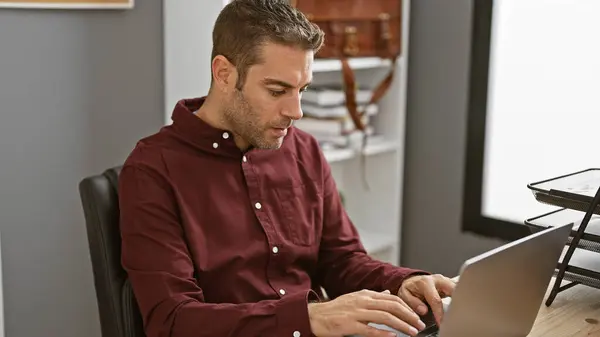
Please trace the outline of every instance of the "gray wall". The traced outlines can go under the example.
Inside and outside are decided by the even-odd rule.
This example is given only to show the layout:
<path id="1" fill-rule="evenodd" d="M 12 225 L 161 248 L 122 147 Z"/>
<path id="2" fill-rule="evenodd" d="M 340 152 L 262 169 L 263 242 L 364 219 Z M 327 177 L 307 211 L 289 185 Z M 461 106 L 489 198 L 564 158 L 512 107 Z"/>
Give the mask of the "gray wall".
<path id="1" fill-rule="evenodd" d="M 140 137 L 156 130 L 163 122 L 161 1 L 137 1 L 133 11 L 84 11 L 0 10 L 0 195 L 0 231 L 2 238 L 3 277 L 5 296 L 6 333 L 10 337 L 99 337 L 98 318 L 82 214 L 76 184 L 84 176 L 120 163 Z M 403 264 L 454 275 L 464 259 L 500 243 L 463 234 L 459 224 L 462 192 L 471 0 L 420 0 L 412 2 L 412 13 L 408 105 L 403 257 Z"/>
<path id="2" fill-rule="evenodd" d="M 461 232 L 461 218 L 466 129 L 471 12 L 472 0 L 412 0 L 407 109 L 406 159 L 403 220 L 403 239 L 402 260 L 403 264 L 453 276 L 457 273 L 463 260 L 497 246 L 502 242 L 482 238 Z"/>
<path id="3" fill-rule="evenodd" d="M 136 1 L 136 9 L 128 11 L 0 10 L 0 231 L 2 238 L 2 250 L 6 335 L 12 337 L 92 337 L 100 335 L 97 311 L 84 224 L 77 188 L 78 181 L 85 176 L 121 163 L 139 137 L 157 129 L 163 122 L 162 59 L 162 1 Z"/>

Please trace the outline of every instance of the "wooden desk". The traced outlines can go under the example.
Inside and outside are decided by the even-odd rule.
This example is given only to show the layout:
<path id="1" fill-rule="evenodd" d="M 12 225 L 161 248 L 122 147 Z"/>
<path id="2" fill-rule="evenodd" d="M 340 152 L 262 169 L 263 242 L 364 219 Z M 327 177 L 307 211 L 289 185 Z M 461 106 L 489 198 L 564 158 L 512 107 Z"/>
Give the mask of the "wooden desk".
<path id="1" fill-rule="evenodd" d="M 555 278 L 553 277 L 550 283 L 532 330 L 527 337 L 569 337 L 590 336 L 600 337 L 600 290 L 583 285 L 577 285 L 567 290 L 560 292 L 550 307 L 546 307 L 545 302 L 554 283 Z M 450 298 L 443 299 L 445 306 L 449 304 Z M 459 276 L 452 279 L 458 281 Z M 567 284 L 563 281 L 562 285 Z"/>
<path id="2" fill-rule="evenodd" d="M 548 337 L 593 336 L 600 336 L 600 290 L 582 285 L 578 285 L 559 293 L 550 307 L 548 307 L 543 303 L 538 314 L 536 321 L 532 330 L 528 337 Z M 547 293 L 544 299 L 544 303 L 548 295 L 550 289 L 554 283 L 554 277 L 551 282 Z"/>

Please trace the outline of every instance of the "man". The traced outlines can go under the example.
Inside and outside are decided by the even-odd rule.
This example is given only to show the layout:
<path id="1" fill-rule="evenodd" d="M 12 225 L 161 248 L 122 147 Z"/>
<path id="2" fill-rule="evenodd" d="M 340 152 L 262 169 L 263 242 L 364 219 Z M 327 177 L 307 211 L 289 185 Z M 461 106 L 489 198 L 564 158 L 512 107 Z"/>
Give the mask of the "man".
<path id="1" fill-rule="evenodd" d="M 342 206 L 331 171 L 315 139 L 291 125 L 301 117 L 300 96 L 310 82 L 314 54 L 323 45 L 324 33 L 283 0 L 237 0 L 226 6 L 219 15 L 213 30 L 212 84 L 207 97 L 179 101 L 173 111 L 173 124 L 140 141 L 124 164 L 120 177 L 120 200 L 123 265 L 128 274 L 142 314 L 147 337 L 290 336 L 388 336 L 389 332 L 377 329 L 367 323 L 383 324 L 414 336 L 424 326 L 419 317 L 427 312 L 427 302 L 439 322 L 442 314 L 441 298 L 452 293 L 454 285 L 449 278 L 378 262 L 367 255 L 352 224 Z M 325 288 L 330 300 L 325 300 L 317 290 Z"/>

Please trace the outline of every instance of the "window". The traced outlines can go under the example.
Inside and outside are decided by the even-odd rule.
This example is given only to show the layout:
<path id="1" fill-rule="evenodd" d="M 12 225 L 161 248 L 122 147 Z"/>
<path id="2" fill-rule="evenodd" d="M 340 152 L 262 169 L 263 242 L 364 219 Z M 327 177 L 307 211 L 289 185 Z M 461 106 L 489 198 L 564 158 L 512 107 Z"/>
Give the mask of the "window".
<path id="1" fill-rule="evenodd" d="M 463 229 L 477 234 L 509 240 L 515 239 L 531 233 L 523 225 L 524 220 L 557 209 L 536 201 L 526 184 L 565 174 L 600 166 L 600 90 L 600 19 L 600 0 L 506 0 L 502 1 L 474 0 L 466 165 L 463 216 Z"/>

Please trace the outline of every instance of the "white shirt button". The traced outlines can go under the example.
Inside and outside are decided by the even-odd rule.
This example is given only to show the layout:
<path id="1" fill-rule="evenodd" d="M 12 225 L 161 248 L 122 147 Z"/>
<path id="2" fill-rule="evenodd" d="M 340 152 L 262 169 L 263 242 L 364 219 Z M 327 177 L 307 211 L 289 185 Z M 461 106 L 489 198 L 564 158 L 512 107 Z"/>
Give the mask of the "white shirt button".
<path id="1" fill-rule="evenodd" d="M 218 143 L 214 142 L 216 143 L 213 143 L 213 148 L 216 148 L 214 149 L 218 148 Z"/>
<path id="2" fill-rule="evenodd" d="M 280 289 L 279 292 L 281 295 L 285 295 L 285 293 L 286 293 L 284 289 Z"/>
<path id="3" fill-rule="evenodd" d="M 257 209 L 261 209 L 262 205 L 258 202 L 256 203 L 255 204 L 255 208 Z"/>
<path id="4" fill-rule="evenodd" d="M 276 246 L 272 248 L 272 252 L 276 254 L 277 254 L 279 250 L 278 247 L 277 248 Z"/>
<path id="5" fill-rule="evenodd" d="M 298 331 L 294 331 L 293 333 L 293 337 L 300 337 L 301 335 L 302 334 Z"/>
<path id="6" fill-rule="evenodd" d="M 242 156 L 244 157 L 242 158 L 243 162 L 247 162 L 247 160 L 246 156 Z"/>
<path id="7" fill-rule="evenodd" d="M 229 137 L 229 133 L 225 132 L 224 132 L 222 136 L 224 140 L 225 139 L 228 139 Z"/>

